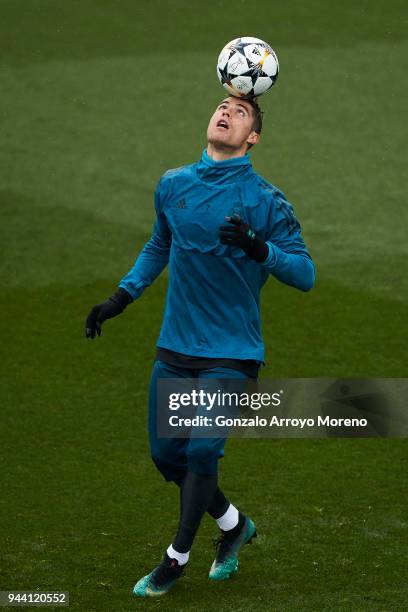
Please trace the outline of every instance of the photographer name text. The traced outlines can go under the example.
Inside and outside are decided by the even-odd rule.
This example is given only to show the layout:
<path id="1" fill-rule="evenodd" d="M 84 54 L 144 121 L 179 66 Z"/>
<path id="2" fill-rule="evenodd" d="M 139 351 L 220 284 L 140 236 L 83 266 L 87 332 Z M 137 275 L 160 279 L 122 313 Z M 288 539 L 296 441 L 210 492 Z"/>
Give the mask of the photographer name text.
<path id="1" fill-rule="evenodd" d="M 199 428 L 220 427 L 236 427 L 289 428 L 301 429 L 315 427 L 365 427 L 369 424 L 366 418 L 336 418 L 328 416 L 319 416 L 316 418 L 281 418 L 274 415 L 270 418 L 262 418 L 257 415 L 253 417 L 227 417 L 223 415 L 219 415 L 214 418 L 206 416 L 197 416 L 189 418 L 176 415 L 169 416 L 169 425 L 172 427 L 195 427 Z"/>

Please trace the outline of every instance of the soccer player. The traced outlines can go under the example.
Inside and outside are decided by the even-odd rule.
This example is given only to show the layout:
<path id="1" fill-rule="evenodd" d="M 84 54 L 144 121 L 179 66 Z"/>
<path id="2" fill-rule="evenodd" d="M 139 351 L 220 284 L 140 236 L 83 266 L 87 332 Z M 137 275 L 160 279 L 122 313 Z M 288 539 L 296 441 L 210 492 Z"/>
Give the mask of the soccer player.
<path id="1" fill-rule="evenodd" d="M 149 407 L 149 435 L 152 459 L 164 478 L 180 486 L 180 509 L 178 530 L 161 563 L 135 584 L 134 593 L 141 596 L 156 596 L 166 593 L 184 572 L 195 535 L 205 511 L 213 517 L 221 530 L 216 555 L 208 576 L 215 580 L 227 579 L 237 571 L 239 550 L 257 534 L 254 522 L 235 507 L 218 486 L 217 471 L 218 459 L 224 455 L 225 438 L 160 438 L 157 434 L 157 380 L 168 378 L 195 378 L 201 381 L 221 378 L 242 381 L 257 377 L 259 368 L 265 358 L 260 324 L 259 294 L 269 275 L 302 291 L 309 291 L 314 286 L 315 268 L 300 233 L 300 225 L 283 193 L 253 171 L 247 151 L 259 142 L 262 126 L 262 113 L 256 101 L 229 97 L 219 104 L 210 120 L 207 131 L 207 146 L 198 162 L 165 172 L 155 191 L 156 218 L 152 236 L 140 253 L 133 267 L 120 282 L 117 292 L 106 301 L 93 308 L 86 321 L 86 337 L 93 338 L 100 334 L 103 321 L 121 314 L 158 276 L 168 264 L 170 271 L 165 310 L 150 384 Z"/>

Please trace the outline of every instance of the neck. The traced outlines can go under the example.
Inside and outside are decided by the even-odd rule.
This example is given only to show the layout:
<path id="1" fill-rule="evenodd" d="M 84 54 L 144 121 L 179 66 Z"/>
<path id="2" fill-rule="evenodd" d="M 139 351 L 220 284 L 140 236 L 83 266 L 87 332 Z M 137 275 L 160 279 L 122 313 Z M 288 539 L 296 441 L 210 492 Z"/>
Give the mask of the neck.
<path id="1" fill-rule="evenodd" d="M 240 155 L 232 156 L 230 155 L 220 159 L 216 159 L 210 156 L 206 150 L 204 150 L 201 158 L 196 165 L 197 176 L 203 181 L 209 184 L 221 186 L 233 184 L 238 180 L 246 180 L 253 173 L 251 161 L 249 155 Z"/>
<path id="2" fill-rule="evenodd" d="M 206 151 L 208 156 L 212 158 L 215 161 L 222 161 L 233 158 L 240 157 L 244 156 L 247 152 L 247 148 L 246 144 L 239 149 L 233 150 L 230 149 L 217 147 L 214 143 L 208 143 Z"/>

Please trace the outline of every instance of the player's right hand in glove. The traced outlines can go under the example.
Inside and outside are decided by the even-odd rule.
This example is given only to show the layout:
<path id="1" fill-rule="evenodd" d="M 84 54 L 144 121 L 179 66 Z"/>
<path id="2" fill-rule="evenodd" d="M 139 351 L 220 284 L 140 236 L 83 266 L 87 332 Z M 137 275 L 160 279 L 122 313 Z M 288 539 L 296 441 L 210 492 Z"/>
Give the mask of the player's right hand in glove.
<path id="1" fill-rule="evenodd" d="M 263 262 L 267 259 L 269 251 L 266 243 L 262 238 L 258 237 L 248 224 L 243 221 L 239 214 L 236 213 L 231 216 L 224 217 L 231 225 L 222 225 L 219 230 L 220 242 L 223 244 L 240 248 L 246 253 L 249 258 L 254 260 L 259 263 Z"/>
<path id="2" fill-rule="evenodd" d="M 100 336 L 102 323 L 106 320 L 114 317 L 122 313 L 126 306 L 133 301 L 129 293 L 124 288 L 119 288 L 118 291 L 104 302 L 93 307 L 86 320 L 85 333 L 86 338 L 94 339 L 96 335 Z"/>

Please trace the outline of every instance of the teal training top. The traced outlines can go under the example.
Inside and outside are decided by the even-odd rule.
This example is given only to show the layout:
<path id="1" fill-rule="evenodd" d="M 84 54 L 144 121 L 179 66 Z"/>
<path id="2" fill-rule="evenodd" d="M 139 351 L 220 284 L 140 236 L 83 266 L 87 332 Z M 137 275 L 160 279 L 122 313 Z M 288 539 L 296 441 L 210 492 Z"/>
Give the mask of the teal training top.
<path id="1" fill-rule="evenodd" d="M 133 267 L 119 284 L 136 300 L 169 264 L 169 278 L 163 322 L 156 346 L 193 356 L 264 360 L 264 345 L 261 332 L 260 307 L 260 291 L 270 274 L 282 282 L 304 291 L 312 289 L 315 278 L 315 267 L 300 234 L 301 228 L 291 206 L 282 192 L 254 172 L 248 155 L 217 162 L 204 152 L 199 162 L 168 171 L 161 177 L 155 192 L 156 219 L 151 237 L 138 256 Z M 219 227 L 226 223 L 225 218 L 237 212 L 261 238 L 267 241 L 269 254 L 265 262 L 260 264 L 252 260 L 239 248 L 220 244 Z"/>

